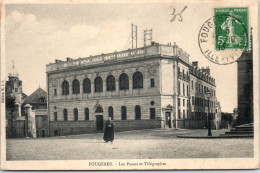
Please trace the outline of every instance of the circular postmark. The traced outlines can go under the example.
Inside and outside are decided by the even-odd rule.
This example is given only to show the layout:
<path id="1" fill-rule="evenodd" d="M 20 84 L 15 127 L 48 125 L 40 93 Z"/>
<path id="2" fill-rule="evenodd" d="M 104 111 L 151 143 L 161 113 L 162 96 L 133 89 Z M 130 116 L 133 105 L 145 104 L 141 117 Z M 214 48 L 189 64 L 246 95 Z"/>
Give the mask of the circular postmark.
<path id="1" fill-rule="evenodd" d="M 249 49 L 248 37 L 248 33 L 246 28 L 243 22 L 242 22 L 237 18 L 231 15 L 221 14 L 222 15 L 217 15 L 205 21 L 200 29 L 198 37 L 198 43 L 201 51 L 204 56 L 209 60 L 214 63 L 221 65 L 225 65 L 230 64 L 236 61 L 241 55 L 243 51 Z"/>

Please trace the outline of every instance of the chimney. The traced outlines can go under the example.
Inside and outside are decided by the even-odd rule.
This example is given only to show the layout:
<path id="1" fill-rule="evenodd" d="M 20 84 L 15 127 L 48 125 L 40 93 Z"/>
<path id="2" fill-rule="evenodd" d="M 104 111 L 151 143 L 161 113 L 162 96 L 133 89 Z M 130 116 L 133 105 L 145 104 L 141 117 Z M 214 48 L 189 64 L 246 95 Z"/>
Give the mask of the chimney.
<path id="1" fill-rule="evenodd" d="M 198 67 L 198 61 L 194 61 L 193 63 L 192 61 L 192 65 L 196 67 L 197 69 Z"/>
<path id="2" fill-rule="evenodd" d="M 58 63 L 62 61 L 58 59 L 55 59 L 55 63 Z"/>
<path id="3" fill-rule="evenodd" d="M 66 58 L 68 62 L 69 61 L 73 59 L 72 58 L 68 57 Z"/>

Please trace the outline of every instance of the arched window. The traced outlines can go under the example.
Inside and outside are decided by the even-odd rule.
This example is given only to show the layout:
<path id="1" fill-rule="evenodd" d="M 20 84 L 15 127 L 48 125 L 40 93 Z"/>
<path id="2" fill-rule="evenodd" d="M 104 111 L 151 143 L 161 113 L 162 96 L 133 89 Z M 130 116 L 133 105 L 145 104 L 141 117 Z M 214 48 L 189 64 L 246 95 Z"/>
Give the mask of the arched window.
<path id="1" fill-rule="evenodd" d="M 73 81 L 72 86 L 73 90 L 73 94 L 79 94 L 80 92 L 80 85 L 78 80 L 76 79 L 74 80 Z"/>
<path id="2" fill-rule="evenodd" d="M 78 121 L 78 109 L 76 108 L 74 108 L 74 121 Z"/>
<path id="3" fill-rule="evenodd" d="M 103 92 L 103 81 L 101 77 L 96 77 L 95 80 L 95 92 Z"/>
<path id="4" fill-rule="evenodd" d="M 64 109 L 63 112 L 63 117 L 64 121 L 68 121 L 67 109 Z"/>
<path id="5" fill-rule="evenodd" d="M 89 109 L 87 108 L 86 107 L 84 112 L 85 114 L 85 120 L 89 120 Z"/>
<path id="6" fill-rule="evenodd" d="M 135 118 L 136 120 L 140 120 L 141 118 L 141 109 L 139 105 L 136 105 L 135 108 Z"/>
<path id="7" fill-rule="evenodd" d="M 69 85 L 68 80 L 67 82 L 66 80 L 62 82 L 62 95 L 68 95 L 69 93 Z"/>
<path id="8" fill-rule="evenodd" d="M 98 106 L 95 112 L 96 113 L 103 113 L 103 111 L 102 107 Z"/>
<path id="9" fill-rule="evenodd" d="M 111 106 L 109 106 L 108 110 L 109 118 L 110 116 L 113 121 L 113 107 Z"/>
<path id="10" fill-rule="evenodd" d="M 107 91 L 114 91 L 115 89 L 115 77 L 113 75 L 109 75 L 106 80 L 107 84 Z"/>
<path id="11" fill-rule="evenodd" d="M 91 93 L 91 82 L 89 78 L 85 78 L 83 82 L 83 92 L 86 93 Z"/>
<path id="12" fill-rule="evenodd" d="M 124 73 L 120 75 L 119 80 L 119 86 L 120 90 L 125 90 L 129 89 L 129 78 L 127 74 Z"/>
<path id="13" fill-rule="evenodd" d="M 121 109 L 121 119 L 123 120 L 127 120 L 127 111 L 126 106 L 122 106 Z"/>
<path id="14" fill-rule="evenodd" d="M 133 75 L 133 89 L 142 88 L 143 88 L 143 76 L 141 72 L 135 72 Z"/>

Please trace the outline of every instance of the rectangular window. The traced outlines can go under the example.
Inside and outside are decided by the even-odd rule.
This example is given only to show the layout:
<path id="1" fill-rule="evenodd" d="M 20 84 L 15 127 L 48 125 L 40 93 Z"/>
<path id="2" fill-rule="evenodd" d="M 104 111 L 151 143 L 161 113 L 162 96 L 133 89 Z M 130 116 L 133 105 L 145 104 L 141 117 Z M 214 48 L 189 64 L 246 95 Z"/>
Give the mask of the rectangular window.
<path id="1" fill-rule="evenodd" d="M 180 82 L 178 82 L 178 94 L 180 95 L 181 94 L 180 91 L 181 90 L 180 87 Z"/>
<path id="2" fill-rule="evenodd" d="M 155 87 L 155 85 L 154 78 L 150 79 L 150 87 Z"/>
<path id="3" fill-rule="evenodd" d="M 178 98 L 178 106 L 180 106 L 180 98 Z"/>
<path id="4" fill-rule="evenodd" d="M 150 119 L 155 119 L 155 108 L 150 108 Z"/>
<path id="5" fill-rule="evenodd" d="M 185 110 L 183 110 L 183 119 L 185 119 Z"/>
<path id="6" fill-rule="evenodd" d="M 187 84 L 187 96 L 189 96 L 189 88 Z"/>
<path id="7" fill-rule="evenodd" d="M 57 96 L 57 89 L 54 89 L 54 95 Z"/>
<path id="8" fill-rule="evenodd" d="M 183 95 L 185 95 L 185 85 L 183 83 Z"/>
<path id="9" fill-rule="evenodd" d="M 189 100 L 187 100 L 187 108 L 189 105 Z"/>
<path id="10" fill-rule="evenodd" d="M 179 108 L 178 113 L 178 119 L 180 119 L 181 115 L 180 116 L 181 113 Z"/>
<path id="11" fill-rule="evenodd" d="M 54 121 L 57 121 L 57 112 L 54 112 Z"/>
<path id="12" fill-rule="evenodd" d="M 191 83 L 192 91 L 193 89 L 193 81 L 192 79 Z"/>
<path id="13" fill-rule="evenodd" d="M 121 109 L 121 118 L 122 120 L 126 120 L 127 118 L 127 110 L 125 106 L 122 106 Z"/>
<path id="14" fill-rule="evenodd" d="M 185 106 L 185 99 L 183 99 L 183 106 Z"/>
<path id="15" fill-rule="evenodd" d="M 44 103 L 45 102 L 45 98 L 41 97 L 40 100 L 41 103 Z"/>
<path id="16" fill-rule="evenodd" d="M 194 105 L 194 96 L 192 96 L 192 105 Z"/>

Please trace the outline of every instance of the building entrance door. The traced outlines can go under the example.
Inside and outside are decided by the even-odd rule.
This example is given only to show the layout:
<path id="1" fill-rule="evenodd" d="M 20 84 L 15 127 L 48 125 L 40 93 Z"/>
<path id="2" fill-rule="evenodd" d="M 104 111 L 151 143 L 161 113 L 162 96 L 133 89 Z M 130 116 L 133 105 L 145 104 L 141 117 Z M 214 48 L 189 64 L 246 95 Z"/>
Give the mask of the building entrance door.
<path id="1" fill-rule="evenodd" d="M 172 128 L 171 127 L 171 112 L 165 112 L 165 117 L 166 127 Z"/>
<path id="2" fill-rule="evenodd" d="M 45 130 L 41 130 L 41 137 L 45 137 Z"/>
<path id="3" fill-rule="evenodd" d="M 96 126 L 97 130 L 103 130 L 103 115 L 96 115 Z"/>

